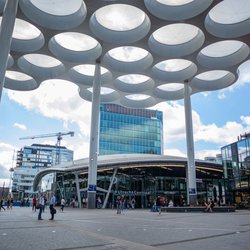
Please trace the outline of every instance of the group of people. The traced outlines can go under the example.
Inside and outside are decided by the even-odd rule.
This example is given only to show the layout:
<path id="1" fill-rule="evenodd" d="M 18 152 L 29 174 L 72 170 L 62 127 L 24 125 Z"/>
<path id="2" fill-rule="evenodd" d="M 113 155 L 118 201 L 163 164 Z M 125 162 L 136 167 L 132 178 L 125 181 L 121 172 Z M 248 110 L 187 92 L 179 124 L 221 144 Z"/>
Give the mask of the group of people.
<path id="1" fill-rule="evenodd" d="M 37 202 L 36 197 L 35 198 L 35 203 L 36 209 L 39 209 L 38 218 L 38 220 L 43 220 L 42 216 L 42 212 L 44 212 L 45 202 L 45 195 L 42 193 L 39 198 Z M 50 203 L 49 201 L 49 206 L 51 217 L 49 220 L 54 220 L 54 216 L 56 212 L 56 207 L 55 209 L 56 203 L 56 198 L 54 194 L 54 192 L 52 192 L 51 194 Z M 33 200 L 33 207 L 34 205 L 34 198 Z"/>
<path id="2" fill-rule="evenodd" d="M 10 198 L 7 198 L 7 203 L 6 201 L 7 205 L 6 203 L 7 209 L 12 209 L 14 202 L 13 198 L 12 197 L 8 197 Z M 0 200 L 0 212 L 1 210 L 1 209 L 6 210 L 4 207 L 4 201 L 2 197 Z"/>
<path id="3" fill-rule="evenodd" d="M 130 209 L 130 208 L 134 209 L 135 207 L 136 202 L 134 197 L 130 199 L 126 199 L 126 197 L 118 195 L 116 198 L 116 202 L 117 214 L 121 214 L 121 212 L 125 209 Z"/>
<path id="4" fill-rule="evenodd" d="M 163 206 L 170 207 L 174 207 L 174 203 L 172 199 L 171 199 L 167 202 L 164 201 L 163 197 L 159 196 L 157 196 L 156 200 L 155 198 L 152 206 L 151 209 L 151 211 L 154 212 L 159 212 L 160 215 L 161 213 L 161 209 Z"/>
<path id="5" fill-rule="evenodd" d="M 205 207 L 205 212 L 213 212 L 213 207 L 214 209 L 215 204 L 212 198 L 210 198 L 208 202 L 204 202 L 204 204 L 206 208 Z"/>

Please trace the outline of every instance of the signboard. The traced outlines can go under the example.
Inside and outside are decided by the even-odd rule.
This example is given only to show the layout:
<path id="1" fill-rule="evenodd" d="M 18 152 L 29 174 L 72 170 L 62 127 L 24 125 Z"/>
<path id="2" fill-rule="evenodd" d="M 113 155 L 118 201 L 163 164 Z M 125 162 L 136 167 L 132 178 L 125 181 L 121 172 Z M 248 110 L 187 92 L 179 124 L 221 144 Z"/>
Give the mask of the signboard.
<path id="1" fill-rule="evenodd" d="M 196 189 L 194 188 L 189 188 L 189 194 L 196 194 Z"/>
<path id="2" fill-rule="evenodd" d="M 90 184 L 88 187 L 88 191 L 89 191 L 92 192 L 90 191 L 95 192 L 96 190 L 96 185 Z"/>

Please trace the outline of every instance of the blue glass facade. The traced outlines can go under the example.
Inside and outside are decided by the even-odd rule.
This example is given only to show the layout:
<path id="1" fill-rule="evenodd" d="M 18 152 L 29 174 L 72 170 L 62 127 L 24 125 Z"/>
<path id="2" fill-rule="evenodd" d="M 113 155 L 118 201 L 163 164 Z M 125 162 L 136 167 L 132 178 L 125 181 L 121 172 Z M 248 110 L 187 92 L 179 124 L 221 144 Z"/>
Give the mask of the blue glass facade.
<path id="1" fill-rule="evenodd" d="M 163 115 L 161 111 L 145 109 L 132 109 L 113 104 L 102 104 L 100 107 L 100 124 L 99 147 L 99 155 L 124 154 L 140 153 L 143 154 L 162 154 L 163 150 L 162 142 L 163 134 Z"/>
<path id="2" fill-rule="evenodd" d="M 224 177 L 227 182 L 227 191 L 229 203 L 230 202 L 238 204 L 245 205 L 250 203 L 250 134 L 246 135 L 240 137 L 238 141 L 226 146 L 222 147 L 221 151 L 222 153 L 222 160 L 224 171 Z"/>

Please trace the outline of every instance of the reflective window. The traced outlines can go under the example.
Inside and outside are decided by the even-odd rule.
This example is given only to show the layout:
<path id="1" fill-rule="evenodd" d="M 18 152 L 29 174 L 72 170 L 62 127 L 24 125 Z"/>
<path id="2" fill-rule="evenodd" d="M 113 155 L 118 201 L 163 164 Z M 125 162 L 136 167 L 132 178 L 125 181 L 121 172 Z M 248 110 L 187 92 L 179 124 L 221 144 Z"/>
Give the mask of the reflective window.
<path id="1" fill-rule="evenodd" d="M 161 154 L 163 150 L 162 147 L 162 113 L 163 112 L 145 109 L 132 109 L 113 104 L 102 104 L 100 108 L 100 125 L 99 148 L 99 155 L 112 154 L 140 153 L 153 154 Z"/>

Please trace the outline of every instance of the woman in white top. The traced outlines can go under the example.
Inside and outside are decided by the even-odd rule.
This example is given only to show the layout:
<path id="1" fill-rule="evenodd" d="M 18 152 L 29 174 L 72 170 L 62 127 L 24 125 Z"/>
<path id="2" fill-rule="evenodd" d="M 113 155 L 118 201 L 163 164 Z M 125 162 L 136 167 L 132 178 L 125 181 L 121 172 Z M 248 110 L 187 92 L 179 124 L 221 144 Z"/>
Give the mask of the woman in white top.
<path id="1" fill-rule="evenodd" d="M 172 200 L 170 200 L 168 206 L 169 207 L 174 207 L 174 204 Z"/>
<path id="2" fill-rule="evenodd" d="M 61 211 L 63 212 L 65 204 L 65 201 L 63 197 L 61 199 Z"/>

